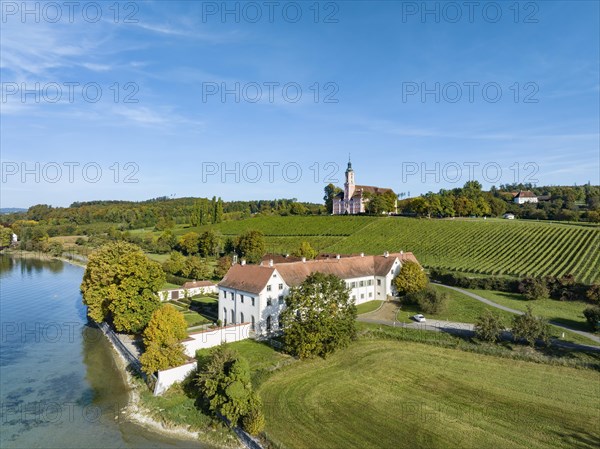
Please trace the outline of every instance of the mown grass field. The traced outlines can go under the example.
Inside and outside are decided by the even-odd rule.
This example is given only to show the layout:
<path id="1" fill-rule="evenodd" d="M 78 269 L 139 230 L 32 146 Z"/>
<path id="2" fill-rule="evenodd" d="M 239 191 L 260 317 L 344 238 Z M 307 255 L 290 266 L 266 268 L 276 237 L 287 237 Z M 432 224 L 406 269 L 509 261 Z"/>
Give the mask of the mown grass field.
<path id="1" fill-rule="evenodd" d="M 370 301 L 357 305 L 357 314 L 362 314 L 371 312 L 379 308 L 383 302 L 384 301 L 376 300 L 372 300 L 374 301 Z"/>
<path id="2" fill-rule="evenodd" d="M 226 236 L 235 236 L 249 229 L 256 229 L 265 233 L 268 252 L 291 253 L 304 239 L 321 252 L 358 253 L 378 254 L 384 251 L 412 251 L 424 266 L 488 275 L 532 276 L 574 274 L 579 281 L 589 283 L 600 281 L 600 226 L 595 226 L 519 220 L 480 219 L 433 220 L 396 217 L 294 216 L 284 217 L 274 216 L 270 217 L 257 217 L 244 220 L 224 222 L 212 227 Z M 176 233 L 182 234 L 191 230 L 201 231 L 209 227 L 196 228 L 177 228 Z"/>
<path id="3" fill-rule="evenodd" d="M 294 363 L 275 372 L 262 383 L 260 389 L 267 421 L 266 433 L 273 442 L 287 448 L 462 448 L 596 448 L 600 442 L 600 431 L 597 425 L 600 414 L 600 376 L 597 371 L 525 362 L 407 342 L 360 340 L 347 349 L 336 353 L 328 358 Z"/>

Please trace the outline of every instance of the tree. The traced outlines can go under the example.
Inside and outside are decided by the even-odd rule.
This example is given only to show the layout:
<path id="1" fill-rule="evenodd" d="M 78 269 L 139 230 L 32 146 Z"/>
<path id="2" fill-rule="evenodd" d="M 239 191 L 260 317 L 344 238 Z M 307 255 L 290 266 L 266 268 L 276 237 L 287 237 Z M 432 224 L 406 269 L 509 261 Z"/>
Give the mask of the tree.
<path id="1" fill-rule="evenodd" d="M 393 281 L 394 286 L 399 294 L 404 294 L 415 293 L 424 289 L 427 287 L 428 281 L 427 277 L 421 266 L 417 263 L 409 261 L 403 263 L 400 271 Z"/>
<path id="2" fill-rule="evenodd" d="M 214 275 L 219 278 L 223 278 L 231 266 L 232 264 L 232 260 L 230 256 L 224 256 L 220 258 L 219 258 L 217 262 L 217 265 L 215 269 Z"/>
<path id="3" fill-rule="evenodd" d="M 323 198 L 328 213 L 331 214 L 333 213 L 333 199 L 337 194 L 342 192 L 342 189 L 330 183 L 324 189 L 325 194 Z"/>
<path id="4" fill-rule="evenodd" d="M 152 314 L 159 304 L 157 292 L 165 282 L 165 275 L 159 264 L 148 259 L 139 246 L 124 242 L 113 242 L 101 247 L 90 255 L 81 286 L 84 304 L 88 306 L 88 314 L 95 322 L 111 321 L 118 332 L 140 333 L 146 326 Z"/>
<path id="5" fill-rule="evenodd" d="M 10 246 L 12 242 L 12 235 L 13 233 L 11 228 L 0 226 L 0 248 L 4 248 Z"/>
<path id="6" fill-rule="evenodd" d="M 259 397 L 253 391 L 249 363 L 234 350 L 225 345 L 221 345 L 211 349 L 207 356 L 198 358 L 198 374 L 196 382 L 200 391 L 200 401 L 206 409 L 214 414 L 220 414 L 229 420 L 232 425 L 237 425 L 240 419 L 261 408 L 262 404 Z"/>
<path id="7" fill-rule="evenodd" d="M 262 411 L 259 407 L 252 407 L 248 413 L 242 419 L 242 426 L 246 432 L 247 432 L 251 435 L 256 436 L 264 430 L 265 424 L 265 419 L 264 415 Z"/>
<path id="8" fill-rule="evenodd" d="M 303 358 L 318 356 L 325 357 L 339 348 L 347 346 L 356 334 L 355 320 L 357 312 L 355 304 L 350 298 L 344 281 L 335 276 L 317 272 L 311 274 L 299 285 L 291 289 L 290 293 L 286 298 L 286 308 L 280 313 L 280 324 L 284 331 L 283 339 L 286 350 L 293 355 Z"/>
<path id="9" fill-rule="evenodd" d="M 63 244 L 57 241 L 53 241 L 48 244 L 47 249 L 48 253 L 52 256 L 55 257 L 61 257 L 64 250 Z"/>
<path id="10" fill-rule="evenodd" d="M 143 332 L 143 339 L 146 346 L 151 344 L 168 345 L 179 342 L 187 337 L 187 323 L 182 313 L 177 310 L 172 304 L 164 304 L 156 309 Z"/>
<path id="11" fill-rule="evenodd" d="M 314 259 L 317 255 L 317 251 L 311 246 L 309 242 L 303 241 L 300 245 L 292 254 L 293 256 L 300 257 L 304 257 L 307 259 Z"/>
<path id="12" fill-rule="evenodd" d="M 186 359 L 183 346 L 180 341 L 187 337 L 187 324 L 183 315 L 170 304 L 166 304 L 154 311 L 143 334 L 144 345 L 146 349 L 140 358 L 144 372 L 151 374 L 157 371 L 180 365 L 184 363 Z"/>
<path id="13" fill-rule="evenodd" d="M 266 251 L 266 246 L 264 236 L 262 232 L 255 230 L 249 230 L 239 236 L 236 240 L 235 247 L 237 252 L 250 263 L 255 263 L 259 262 Z"/>
<path id="14" fill-rule="evenodd" d="M 586 293 L 586 296 L 589 301 L 598 304 L 600 304 L 600 284 L 592 284 L 588 289 Z"/>
<path id="15" fill-rule="evenodd" d="M 210 229 L 202 233 L 199 238 L 199 252 L 202 257 L 212 256 L 217 254 L 222 242 L 221 235 L 214 231 L 215 230 Z"/>
<path id="16" fill-rule="evenodd" d="M 171 274 L 176 275 L 180 275 L 183 271 L 185 266 L 186 258 L 180 252 L 174 251 L 170 253 L 170 254 L 168 259 L 163 262 L 162 267 L 165 272 Z"/>
<path id="17" fill-rule="evenodd" d="M 427 287 L 419 291 L 408 294 L 407 299 L 409 302 L 416 303 L 423 313 L 438 314 L 444 311 L 449 297 L 447 293 L 443 293 L 431 287 Z"/>
<path id="18" fill-rule="evenodd" d="M 477 338 L 484 341 L 495 342 L 499 340 L 502 332 L 504 330 L 504 326 L 500 317 L 497 313 L 492 312 L 487 308 L 478 318 L 475 324 L 475 334 Z"/>
<path id="19" fill-rule="evenodd" d="M 212 270 L 209 264 L 205 261 L 196 256 L 189 256 L 185 261 L 183 268 L 180 275 L 189 279 L 209 279 L 212 275 Z"/>
<path id="20" fill-rule="evenodd" d="M 199 251 L 200 235 L 195 232 L 190 232 L 185 234 L 181 238 L 179 242 L 179 247 L 188 255 L 196 255 Z"/>
<path id="21" fill-rule="evenodd" d="M 515 341 L 524 340 L 531 346 L 535 345 L 537 340 L 541 340 L 544 344 L 548 345 L 550 338 L 550 328 L 548 322 L 544 318 L 534 316 L 531 307 L 528 306 L 526 312 L 521 315 L 517 315 L 513 318 L 513 322 L 511 332 Z"/>
<path id="22" fill-rule="evenodd" d="M 521 280 L 518 287 L 519 291 L 523 294 L 523 296 L 529 300 L 536 300 L 548 297 L 549 291 L 544 280 L 542 279 L 528 277 Z"/>
<path id="23" fill-rule="evenodd" d="M 590 306 L 585 309 L 583 313 L 591 329 L 595 332 L 600 330 L 600 306 Z"/>

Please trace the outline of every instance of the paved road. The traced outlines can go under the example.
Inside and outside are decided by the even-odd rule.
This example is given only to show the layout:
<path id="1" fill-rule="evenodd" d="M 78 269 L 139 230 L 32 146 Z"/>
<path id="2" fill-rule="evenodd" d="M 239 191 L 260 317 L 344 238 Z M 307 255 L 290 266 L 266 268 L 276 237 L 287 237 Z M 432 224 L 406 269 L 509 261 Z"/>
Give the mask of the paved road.
<path id="1" fill-rule="evenodd" d="M 455 287 L 437 283 L 435 284 L 449 289 L 454 290 L 486 304 L 493 307 L 515 314 L 522 315 L 524 312 L 504 306 L 500 305 L 478 295 L 460 288 Z M 561 323 L 554 321 L 549 320 L 549 323 L 557 327 L 562 328 L 580 335 L 590 339 L 596 342 L 596 343 L 600 343 L 600 337 L 592 333 L 574 329 Z"/>

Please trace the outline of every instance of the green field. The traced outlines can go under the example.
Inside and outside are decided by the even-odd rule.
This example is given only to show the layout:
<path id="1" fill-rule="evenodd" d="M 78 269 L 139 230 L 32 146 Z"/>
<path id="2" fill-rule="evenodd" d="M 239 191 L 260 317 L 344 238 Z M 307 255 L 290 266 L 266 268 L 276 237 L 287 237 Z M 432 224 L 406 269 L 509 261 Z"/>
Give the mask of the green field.
<path id="1" fill-rule="evenodd" d="M 600 377 L 597 371 L 525 362 L 407 342 L 362 340 L 328 358 L 295 363 L 276 371 L 260 386 L 267 422 L 266 433 L 275 444 L 290 448 L 455 448 L 596 448 L 600 442 L 600 431 L 597 425 L 600 411 Z"/>
<path id="2" fill-rule="evenodd" d="M 532 301 L 526 300 L 521 294 L 481 290 L 469 289 L 469 291 L 501 305 L 522 311 L 526 311 L 527 306 L 531 306 L 534 314 L 541 316 L 553 321 L 566 325 L 575 329 L 589 332 L 590 328 L 583 314 L 584 309 L 590 305 L 581 301 L 561 301 L 550 299 L 544 299 Z"/>
<path id="3" fill-rule="evenodd" d="M 249 229 L 257 229 L 265 233 L 268 252 L 291 253 L 304 239 L 321 252 L 358 253 L 379 254 L 385 251 L 412 251 L 424 266 L 488 275 L 533 276 L 574 274 L 579 281 L 589 283 L 600 281 L 600 226 L 595 226 L 518 220 L 482 219 L 431 220 L 396 217 L 292 216 L 285 217 L 271 216 L 224 222 L 212 227 L 227 237 L 235 236 Z M 209 227 L 196 228 L 177 228 L 177 233 L 182 234 L 191 230 L 201 231 Z"/>

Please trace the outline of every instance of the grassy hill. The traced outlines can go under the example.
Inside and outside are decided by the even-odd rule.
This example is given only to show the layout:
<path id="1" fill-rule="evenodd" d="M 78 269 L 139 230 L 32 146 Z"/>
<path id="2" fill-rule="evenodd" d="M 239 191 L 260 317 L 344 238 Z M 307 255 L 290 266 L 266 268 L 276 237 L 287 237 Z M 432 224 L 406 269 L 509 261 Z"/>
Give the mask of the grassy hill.
<path id="1" fill-rule="evenodd" d="M 357 253 L 362 252 L 376 254 L 387 251 L 412 250 L 424 266 L 482 274 L 525 276 L 561 275 L 572 272 L 580 282 L 592 283 L 600 281 L 600 226 L 595 226 L 550 222 L 514 221 L 495 219 L 477 219 L 431 220 L 395 217 L 269 216 L 222 223 L 212 226 L 226 236 L 235 236 L 249 229 L 257 229 L 265 234 L 269 252 L 292 252 L 304 239 L 321 252 Z M 177 229 L 180 234 L 193 230 L 201 231 L 207 227 L 195 229 Z"/>

